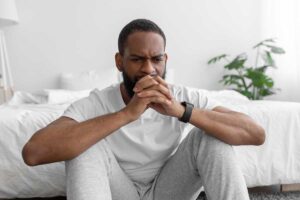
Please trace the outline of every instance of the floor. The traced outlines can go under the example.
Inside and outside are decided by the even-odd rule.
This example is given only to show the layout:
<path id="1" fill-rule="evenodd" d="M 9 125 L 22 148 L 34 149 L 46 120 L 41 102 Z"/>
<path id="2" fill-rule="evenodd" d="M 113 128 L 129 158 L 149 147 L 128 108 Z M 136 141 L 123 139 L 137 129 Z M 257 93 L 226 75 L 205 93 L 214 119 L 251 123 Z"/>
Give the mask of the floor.
<path id="1" fill-rule="evenodd" d="M 300 200 L 300 184 L 293 184 L 289 185 L 277 185 L 261 187 L 249 188 L 250 200 L 265 200 L 272 199 L 277 200 L 275 199 L 284 200 Z M 16 200 L 66 200 L 66 197 L 55 197 L 53 198 L 40 198 L 20 199 L 13 199 Z M 202 193 L 197 200 L 204 200 L 206 199 L 204 195 Z M 1 199 L 4 200 L 6 199 Z"/>

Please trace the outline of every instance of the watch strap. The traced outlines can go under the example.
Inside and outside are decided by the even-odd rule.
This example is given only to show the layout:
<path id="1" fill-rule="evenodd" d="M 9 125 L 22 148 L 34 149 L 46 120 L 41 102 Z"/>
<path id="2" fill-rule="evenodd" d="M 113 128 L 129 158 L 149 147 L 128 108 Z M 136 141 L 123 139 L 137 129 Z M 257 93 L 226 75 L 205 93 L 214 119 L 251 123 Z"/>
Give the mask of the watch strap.
<path id="1" fill-rule="evenodd" d="M 194 107 L 194 105 L 188 102 L 181 102 L 181 106 L 182 104 L 185 108 L 185 110 L 181 118 L 179 118 L 179 121 L 181 121 L 185 123 L 189 122 L 192 114 L 192 111 Z"/>

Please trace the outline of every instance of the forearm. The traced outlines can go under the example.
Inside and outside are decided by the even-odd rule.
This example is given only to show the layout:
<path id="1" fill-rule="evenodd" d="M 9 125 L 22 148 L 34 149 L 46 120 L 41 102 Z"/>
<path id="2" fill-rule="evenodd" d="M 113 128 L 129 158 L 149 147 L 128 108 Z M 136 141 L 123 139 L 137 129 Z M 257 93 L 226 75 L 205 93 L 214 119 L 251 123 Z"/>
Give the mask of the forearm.
<path id="1" fill-rule="evenodd" d="M 246 115 L 236 112 L 232 111 L 228 112 L 221 112 L 213 110 L 194 109 L 190 121 L 190 123 L 216 138 L 226 143 L 233 145 L 261 145 L 264 141 L 264 130 Z"/>
<path id="2" fill-rule="evenodd" d="M 26 163 L 30 165 L 36 165 L 55 162 L 72 159 L 80 154 L 93 145 L 129 122 L 126 117 L 124 112 L 118 112 L 110 114 L 97 117 L 80 123 L 74 122 L 67 123 L 62 125 L 57 125 L 54 123 L 47 126 L 46 128 L 42 129 L 35 134 L 24 147 L 23 152 L 23 157 Z"/>

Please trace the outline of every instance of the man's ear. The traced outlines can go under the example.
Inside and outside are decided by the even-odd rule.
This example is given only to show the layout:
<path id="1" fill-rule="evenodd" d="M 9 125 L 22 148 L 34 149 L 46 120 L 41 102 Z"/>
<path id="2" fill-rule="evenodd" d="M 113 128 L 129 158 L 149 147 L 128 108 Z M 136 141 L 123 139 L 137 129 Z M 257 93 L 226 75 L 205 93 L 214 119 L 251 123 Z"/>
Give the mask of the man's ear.
<path id="1" fill-rule="evenodd" d="M 168 54 L 166 52 L 165 54 L 165 66 L 167 64 L 168 58 Z"/>
<path id="2" fill-rule="evenodd" d="M 116 53 L 115 56 L 115 62 L 116 66 L 120 72 L 123 72 L 123 58 L 121 54 L 120 53 Z"/>

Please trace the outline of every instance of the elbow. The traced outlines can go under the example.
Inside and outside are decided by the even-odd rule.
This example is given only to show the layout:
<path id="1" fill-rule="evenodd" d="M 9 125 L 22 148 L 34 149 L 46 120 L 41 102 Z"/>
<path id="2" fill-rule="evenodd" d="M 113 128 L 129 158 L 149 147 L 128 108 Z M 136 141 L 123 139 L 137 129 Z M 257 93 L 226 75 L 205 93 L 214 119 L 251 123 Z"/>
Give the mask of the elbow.
<path id="1" fill-rule="evenodd" d="M 236 145 L 253 145 L 257 146 L 262 145 L 265 141 L 265 131 L 262 127 L 258 126 L 256 127 L 258 128 L 254 128 L 250 131 L 248 131 L 242 130 L 239 135 L 242 137 L 236 137 L 235 138 L 235 140 L 232 141 L 227 144 Z M 233 139 L 234 137 L 230 137 Z"/>
<path id="2" fill-rule="evenodd" d="M 253 140 L 253 145 L 257 145 L 258 146 L 264 144 L 266 136 L 265 131 L 262 127 L 258 126 L 258 127 L 253 135 L 254 135 Z"/>
<path id="3" fill-rule="evenodd" d="M 38 161 L 36 153 L 37 152 L 35 147 L 34 146 L 34 145 L 29 142 L 23 147 L 22 154 L 22 155 L 24 163 L 28 165 L 29 166 L 35 166 L 41 164 Z"/>

